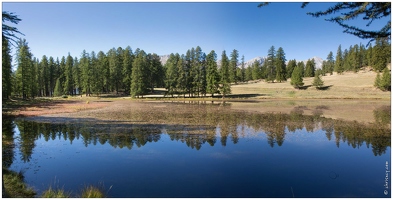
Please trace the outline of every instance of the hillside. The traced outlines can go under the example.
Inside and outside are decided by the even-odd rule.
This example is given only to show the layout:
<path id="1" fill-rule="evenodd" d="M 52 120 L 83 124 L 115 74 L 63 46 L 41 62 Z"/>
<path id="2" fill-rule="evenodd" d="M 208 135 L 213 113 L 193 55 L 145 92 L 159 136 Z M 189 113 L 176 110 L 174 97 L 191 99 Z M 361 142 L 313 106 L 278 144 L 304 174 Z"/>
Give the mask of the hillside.
<path id="1" fill-rule="evenodd" d="M 314 87 L 312 85 L 313 78 L 304 78 L 305 86 L 310 86 L 306 89 L 300 90 L 293 88 L 290 84 L 290 79 L 285 82 L 279 83 L 268 83 L 261 81 L 246 84 L 232 85 L 232 94 L 237 95 L 243 94 L 248 94 L 248 96 L 254 96 L 258 99 L 272 98 L 295 99 L 369 99 L 384 99 L 389 100 L 392 92 L 383 92 L 373 87 L 376 75 L 375 71 L 363 70 L 357 73 L 346 72 L 342 75 L 335 74 L 331 75 L 323 76 L 324 86 L 327 86 L 326 90 L 318 90 Z"/>

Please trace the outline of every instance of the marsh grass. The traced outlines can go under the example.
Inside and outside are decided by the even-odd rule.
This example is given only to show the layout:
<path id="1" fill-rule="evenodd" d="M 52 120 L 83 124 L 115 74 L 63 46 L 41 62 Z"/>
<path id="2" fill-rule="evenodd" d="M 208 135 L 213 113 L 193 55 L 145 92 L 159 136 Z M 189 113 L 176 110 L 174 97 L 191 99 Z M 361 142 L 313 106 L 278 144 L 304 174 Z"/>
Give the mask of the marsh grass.
<path id="1" fill-rule="evenodd" d="M 97 187 L 93 186 L 89 185 L 91 186 L 85 186 L 85 187 L 82 191 L 81 198 L 104 198 L 105 196 L 105 195 L 102 188 Z"/>
<path id="2" fill-rule="evenodd" d="M 68 198 L 72 195 L 71 194 L 64 191 L 64 189 L 52 189 L 51 185 L 48 190 L 44 191 L 41 197 L 44 198 Z"/>
<path id="3" fill-rule="evenodd" d="M 28 187 L 24 181 L 24 177 L 22 172 L 19 172 L 19 173 L 3 168 L 3 178 L 4 184 L 3 197 L 16 198 L 33 198 L 36 194 L 36 193 L 32 188 Z"/>

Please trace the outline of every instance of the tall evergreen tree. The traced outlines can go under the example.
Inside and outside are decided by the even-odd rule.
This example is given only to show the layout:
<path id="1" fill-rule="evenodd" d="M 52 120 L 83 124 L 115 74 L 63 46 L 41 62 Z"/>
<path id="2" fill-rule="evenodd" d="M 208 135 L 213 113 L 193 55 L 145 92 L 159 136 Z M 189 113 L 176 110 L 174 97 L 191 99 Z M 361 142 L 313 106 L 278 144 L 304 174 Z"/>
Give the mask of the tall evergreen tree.
<path id="1" fill-rule="evenodd" d="M 74 70 L 73 67 L 74 64 L 73 63 L 74 59 L 73 58 L 69 53 L 66 59 L 65 74 L 65 80 L 63 88 L 64 89 L 63 93 L 69 95 L 73 95 L 74 87 L 73 70 Z"/>
<path id="2" fill-rule="evenodd" d="M 327 65 L 325 73 L 330 73 L 330 75 L 332 75 L 334 70 L 335 63 L 333 55 L 333 53 L 334 52 L 330 51 L 327 57 L 326 65 Z"/>
<path id="3" fill-rule="evenodd" d="M 230 82 L 233 83 L 237 84 L 237 80 L 238 81 L 236 77 L 237 69 L 238 60 L 239 54 L 237 50 L 235 49 L 231 52 L 230 57 L 229 68 L 230 72 L 229 70 L 230 79 Z"/>
<path id="4" fill-rule="evenodd" d="M 305 77 L 305 66 L 304 62 L 300 61 L 299 63 L 298 61 L 297 67 L 299 67 L 299 69 L 301 77 Z"/>
<path id="5" fill-rule="evenodd" d="M 173 96 L 173 95 L 177 93 L 177 83 L 179 75 L 178 63 L 180 58 L 180 55 L 177 53 L 175 56 L 172 52 L 169 57 L 165 65 L 166 70 L 166 74 L 165 79 L 166 77 L 165 84 L 167 91 L 168 89 L 168 94 Z"/>
<path id="6" fill-rule="evenodd" d="M 341 48 L 341 45 L 339 45 L 336 55 L 336 58 L 334 70 L 335 71 L 339 74 L 342 74 L 344 70 L 343 55 Z"/>
<path id="7" fill-rule="evenodd" d="M 147 76 L 146 72 L 147 72 L 148 63 L 146 57 L 147 57 L 146 53 L 143 50 L 137 54 L 132 64 L 133 67 L 131 81 L 131 87 L 130 91 L 133 98 L 141 96 L 142 96 L 143 99 L 143 95 L 146 91 L 147 86 L 148 88 Z"/>
<path id="8" fill-rule="evenodd" d="M 125 93 L 128 94 L 130 93 L 131 79 L 132 70 L 133 54 L 132 50 L 130 46 L 127 46 L 125 50 L 123 52 L 123 71 L 122 69 L 123 84 L 125 88 Z"/>
<path id="9" fill-rule="evenodd" d="M 280 82 L 288 80 L 286 78 L 286 63 L 285 65 L 286 60 L 284 51 L 282 47 L 279 47 L 279 50 L 278 48 L 275 61 L 276 73 L 276 78 L 275 76 L 276 81 Z"/>
<path id="10" fill-rule="evenodd" d="M 72 74 L 74 75 L 72 75 L 74 83 L 74 94 L 78 95 L 82 94 L 82 85 L 81 74 L 81 70 L 79 64 L 78 58 L 76 57 L 74 57 L 73 65 L 73 69 Z"/>
<path id="11" fill-rule="evenodd" d="M 378 38 L 377 40 L 376 38 L 375 46 L 373 47 L 372 54 L 372 66 L 375 71 L 379 71 L 380 72 L 384 70 L 391 59 L 391 46 L 388 40 L 386 39 L 382 39 Z"/>
<path id="12" fill-rule="evenodd" d="M 268 51 L 268 54 L 266 62 L 267 62 L 267 74 L 266 81 L 269 82 L 274 82 L 274 81 L 276 77 L 276 70 L 275 63 L 276 53 L 274 45 L 273 47 L 272 45 Z"/>
<path id="13" fill-rule="evenodd" d="M 97 55 L 97 63 L 99 67 L 100 71 L 101 75 L 102 74 L 101 78 L 102 86 L 102 92 L 106 93 L 110 91 L 110 84 L 111 80 L 110 73 L 109 63 L 107 55 L 102 51 L 99 51 Z M 129 88 L 131 84 L 132 83 L 130 83 Z"/>
<path id="14" fill-rule="evenodd" d="M 11 80 L 12 76 L 12 64 L 11 50 L 10 45 L 8 40 L 6 40 L 3 36 L 2 43 L 2 99 L 5 100 L 9 99 L 11 95 L 12 89 L 12 84 Z"/>
<path id="15" fill-rule="evenodd" d="M 183 94 L 183 97 L 185 97 L 185 95 L 187 92 L 187 69 L 188 69 L 186 65 L 186 55 L 185 57 L 183 53 L 177 63 L 177 68 L 179 71 L 179 75 L 177 80 L 177 84 L 176 88 L 178 89 L 180 94 Z"/>
<path id="16" fill-rule="evenodd" d="M 312 60 L 308 60 L 306 64 L 306 68 L 304 73 L 304 77 L 314 77 L 315 75 L 315 62 L 313 58 Z"/>
<path id="17" fill-rule="evenodd" d="M 18 42 L 17 51 L 17 60 L 16 58 L 17 64 L 17 78 L 20 80 L 17 80 L 20 85 L 20 91 L 23 99 L 25 99 L 29 98 L 32 84 L 33 78 L 31 73 L 33 69 L 32 56 L 30 49 L 26 40 L 21 38 Z"/>
<path id="18" fill-rule="evenodd" d="M 80 60 L 79 65 L 81 69 L 82 75 L 82 84 L 83 92 L 84 92 L 86 96 L 90 96 L 92 92 L 92 83 L 93 73 L 92 66 L 90 62 L 90 57 L 88 53 L 84 50 L 83 51 Z"/>
<path id="19" fill-rule="evenodd" d="M 262 71 L 261 73 L 261 69 L 260 62 L 257 60 L 255 60 L 251 67 L 252 69 L 252 80 L 257 80 L 262 78 L 261 75 Z"/>
<path id="20" fill-rule="evenodd" d="M 239 79 L 241 82 L 245 82 L 245 73 L 246 69 L 245 68 L 245 64 L 244 55 L 242 55 L 241 63 L 241 67 L 240 74 L 238 74 Z"/>
<path id="21" fill-rule="evenodd" d="M 51 55 L 49 58 L 49 64 L 48 62 L 49 68 L 49 84 L 50 92 L 50 96 L 53 96 L 55 85 L 57 78 L 58 78 L 57 74 L 56 70 L 57 72 L 57 67 L 53 57 Z"/>
<path id="22" fill-rule="evenodd" d="M 226 56 L 226 52 L 225 49 L 222 53 L 221 60 L 221 67 L 220 71 L 221 77 L 221 86 L 220 91 L 223 96 L 224 99 L 226 95 L 231 93 L 230 80 L 229 73 L 230 73 L 228 57 Z"/>
<path id="23" fill-rule="evenodd" d="M 292 73 L 294 69 L 297 65 L 296 60 L 289 60 L 287 66 L 286 70 L 287 69 L 286 77 L 287 79 L 291 78 L 292 74 Z"/>
<path id="24" fill-rule="evenodd" d="M 206 58 L 207 66 L 207 75 L 206 73 L 207 85 L 206 92 L 212 95 L 213 98 L 214 94 L 218 92 L 220 79 L 218 72 L 217 65 L 217 55 L 213 49 L 207 56 Z"/>

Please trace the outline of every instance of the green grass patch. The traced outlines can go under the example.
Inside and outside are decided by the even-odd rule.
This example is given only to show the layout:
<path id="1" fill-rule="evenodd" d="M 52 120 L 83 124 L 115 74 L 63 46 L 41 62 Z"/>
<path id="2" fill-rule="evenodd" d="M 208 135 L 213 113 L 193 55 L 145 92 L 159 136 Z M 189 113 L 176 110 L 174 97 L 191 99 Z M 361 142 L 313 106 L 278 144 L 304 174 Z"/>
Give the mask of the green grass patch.
<path id="1" fill-rule="evenodd" d="M 92 186 L 86 186 L 82 191 L 81 198 L 103 198 L 105 197 L 104 192 L 100 189 L 96 187 Z"/>
<path id="2" fill-rule="evenodd" d="M 66 193 L 63 189 L 52 189 L 51 185 L 48 190 L 44 191 L 41 197 L 44 198 L 68 198 L 70 197 L 70 193 Z"/>
<path id="3" fill-rule="evenodd" d="M 28 187 L 24 181 L 24 177 L 22 172 L 19 172 L 19 173 L 3 168 L 3 176 L 4 186 L 3 195 L 4 197 L 13 198 L 33 198 L 36 194 L 36 193 L 32 188 Z"/>

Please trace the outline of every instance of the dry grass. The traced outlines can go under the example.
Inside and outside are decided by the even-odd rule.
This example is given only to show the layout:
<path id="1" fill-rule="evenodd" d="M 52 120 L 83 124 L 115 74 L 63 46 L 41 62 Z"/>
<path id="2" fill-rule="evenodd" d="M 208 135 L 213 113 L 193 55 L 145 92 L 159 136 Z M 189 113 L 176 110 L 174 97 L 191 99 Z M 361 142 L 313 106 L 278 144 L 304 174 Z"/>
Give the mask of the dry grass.
<path id="1" fill-rule="evenodd" d="M 324 86 L 329 87 L 325 90 L 318 90 L 312 86 L 313 77 L 305 78 L 304 79 L 305 86 L 311 86 L 303 90 L 294 89 L 290 84 L 290 79 L 285 82 L 279 83 L 268 83 L 261 81 L 254 83 L 238 85 L 232 85 L 232 94 L 256 94 L 256 99 L 335 99 L 390 99 L 391 93 L 389 92 L 384 92 L 374 88 L 374 81 L 377 73 L 367 70 L 362 70 L 357 73 L 347 72 L 341 75 L 335 74 L 321 77 L 324 82 Z"/>

